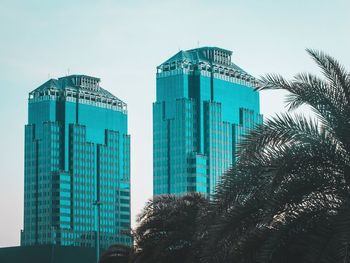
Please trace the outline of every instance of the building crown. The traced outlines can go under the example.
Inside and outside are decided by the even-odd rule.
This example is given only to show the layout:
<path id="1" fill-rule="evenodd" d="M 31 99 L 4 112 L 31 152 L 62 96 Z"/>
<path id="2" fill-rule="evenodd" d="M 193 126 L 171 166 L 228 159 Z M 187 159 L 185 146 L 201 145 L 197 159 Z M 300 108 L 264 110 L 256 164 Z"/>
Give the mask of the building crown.
<path id="1" fill-rule="evenodd" d="M 207 73 L 208 74 L 214 74 L 225 79 L 230 78 L 239 83 L 243 83 L 247 85 L 255 86 L 259 85 L 256 79 L 231 61 L 232 51 L 216 47 L 202 47 L 200 48 L 192 49 L 184 51 L 182 50 L 177 53 L 173 56 L 157 67 L 157 72 L 158 76 L 166 75 L 171 72 L 179 71 L 193 72 L 199 70 Z"/>
<path id="2" fill-rule="evenodd" d="M 80 103 L 88 103 L 104 107 L 110 108 L 127 113 L 127 105 L 121 100 L 100 86 L 100 79 L 95 77 L 84 75 L 71 75 L 63 77 L 56 79 L 51 79 L 46 82 L 28 94 L 30 102 L 34 102 L 42 100 L 51 99 L 63 99 L 73 101 L 78 101 L 78 99 Z"/>

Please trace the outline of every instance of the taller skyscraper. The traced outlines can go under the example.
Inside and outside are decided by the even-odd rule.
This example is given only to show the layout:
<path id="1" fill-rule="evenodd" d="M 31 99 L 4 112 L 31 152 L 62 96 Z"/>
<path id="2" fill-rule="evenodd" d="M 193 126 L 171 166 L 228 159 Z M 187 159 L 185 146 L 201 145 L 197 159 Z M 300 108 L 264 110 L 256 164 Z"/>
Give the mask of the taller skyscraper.
<path id="1" fill-rule="evenodd" d="M 215 47 L 203 47 L 186 51 L 181 51 L 176 54 L 157 67 L 157 79 L 156 101 L 153 105 L 153 176 L 154 195 L 165 194 L 175 194 L 179 195 L 189 192 L 199 192 L 208 196 L 214 192 L 221 175 L 235 162 L 236 146 L 243 134 L 260 122 L 262 118 L 259 113 L 259 94 L 253 89 L 256 85 L 256 80 L 242 69 L 231 62 L 231 51 Z"/>
<path id="2" fill-rule="evenodd" d="M 119 99 L 104 89 L 100 87 L 100 79 L 83 75 L 73 75 L 56 79 L 51 79 L 33 91 L 29 93 L 28 112 L 28 123 L 25 127 L 25 157 L 24 212 L 24 228 L 21 234 L 21 245 L 51 244 L 94 247 L 98 230 L 100 230 L 100 247 L 105 248 L 114 243 L 131 244 L 130 238 L 124 235 L 122 231 L 130 228 L 130 139 L 127 128 L 127 105 Z M 100 220 L 98 220 L 98 210 L 94 204 L 100 205 Z"/>

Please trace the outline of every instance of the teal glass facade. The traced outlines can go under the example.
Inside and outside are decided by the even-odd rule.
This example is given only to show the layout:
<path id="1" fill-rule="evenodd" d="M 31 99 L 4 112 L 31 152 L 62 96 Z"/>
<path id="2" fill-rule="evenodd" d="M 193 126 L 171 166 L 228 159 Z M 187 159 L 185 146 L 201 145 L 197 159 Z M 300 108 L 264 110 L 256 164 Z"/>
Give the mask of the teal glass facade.
<path id="1" fill-rule="evenodd" d="M 21 245 L 54 244 L 65 246 L 78 246 L 95 247 L 98 223 L 97 216 L 97 208 L 92 204 L 97 200 L 101 201 L 100 210 L 100 248 L 106 248 L 113 243 L 131 244 L 131 239 L 123 234 L 124 230 L 130 229 L 130 138 L 127 127 L 127 108 L 126 104 L 100 86 L 98 78 L 82 75 L 73 75 L 61 78 L 49 80 L 29 94 L 28 111 L 28 123 L 25 127 L 24 216 L 24 228 L 21 234 Z"/>
<path id="2" fill-rule="evenodd" d="M 247 131 L 263 120 L 259 112 L 259 93 L 254 89 L 258 82 L 251 76 L 231 61 L 232 52 L 224 49 L 213 47 L 203 47 L 186 51 L 181 51 L 157 67 L 156 90 L 156 101 L 153 105 L 153 187 L 154 195 L 165 194 L 175 194 L 180 195 L 189 192 L 199 192 L 208 196 L 214 192 L 221 175 L 235 162 L 236 146 L 239 141 Z"/>

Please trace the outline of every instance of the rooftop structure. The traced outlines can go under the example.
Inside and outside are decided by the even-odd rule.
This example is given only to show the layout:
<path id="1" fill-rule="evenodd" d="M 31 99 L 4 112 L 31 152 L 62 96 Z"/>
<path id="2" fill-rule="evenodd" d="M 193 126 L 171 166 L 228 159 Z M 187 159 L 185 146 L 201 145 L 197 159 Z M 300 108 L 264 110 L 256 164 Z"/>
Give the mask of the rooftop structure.
<path id="1" fill-rule="evenodd" d="M 118 98 L 106 90 L 100 87 L 100 78 L 92 77 L 84 75 L 72 75 L 68 76 L 55 79 L 51 79 L 46 82 L 28 94 L 31 102 L 34 102 L 47 99 L 49 97 L 52 99 L 57 99 L 61 97 L 66 97 L 69 101 L 70 97 L 72 101 L 78 98 L 81 102 L 86 103 L 100 107 L 108 108 L 126 113 L 127 111 L 127 105 L 122 101 Z"/>
<path id="2" fill-rule="evenodd" d="M 202 48 L 193 49 L 185 51 L 180 51 L 173 56 L 157 67 L 157 73 L 164 73 L 178 69 L 193 70 L 198 70 L 208 72 L 212 72 L 218 77 L 225 78 L 225 79 L 229 78 L 233 81 L 238 82 L 243 82 L 248 85 L 257 86 L 258 84 L 257 80 L 238 66 L 231 61 L 232 51 L 227 50 L 215 47 L 200 47 Z"/>

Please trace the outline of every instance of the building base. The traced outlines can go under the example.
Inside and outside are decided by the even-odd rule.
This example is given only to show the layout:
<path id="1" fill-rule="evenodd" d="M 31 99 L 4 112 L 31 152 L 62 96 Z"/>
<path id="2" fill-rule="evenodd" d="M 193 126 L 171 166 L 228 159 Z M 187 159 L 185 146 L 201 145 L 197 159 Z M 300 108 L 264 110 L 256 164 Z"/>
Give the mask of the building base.
<path id="1" fill-rule="evenodd" d="M 26 246 L 10 247 L 0 248 L 0 263 L 17 263 L 21 262 L 34 263 L 77 263 L 81 262 L 88 263 L 96 263 L 96 251 L 94 248 L 80 247 L 67 246 L 49 245 L 38 245 L 34 246 Z"/>

